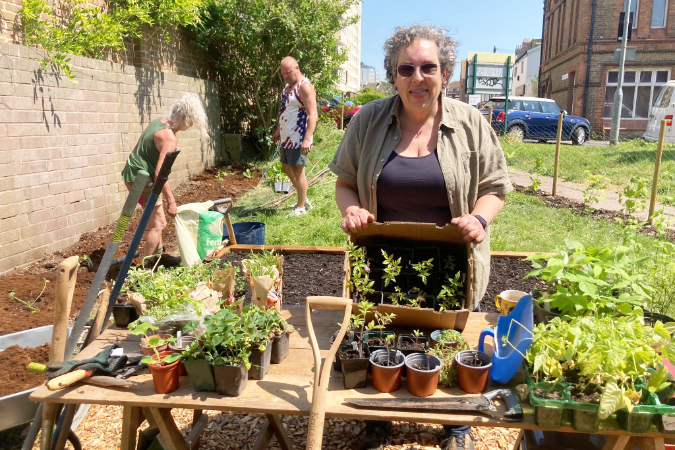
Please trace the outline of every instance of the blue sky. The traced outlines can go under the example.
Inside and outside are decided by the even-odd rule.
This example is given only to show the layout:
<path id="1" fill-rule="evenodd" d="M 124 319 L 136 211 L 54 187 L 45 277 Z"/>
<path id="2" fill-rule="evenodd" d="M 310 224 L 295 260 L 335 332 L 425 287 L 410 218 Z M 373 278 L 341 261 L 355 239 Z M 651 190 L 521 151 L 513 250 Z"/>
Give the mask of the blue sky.
<path id="1" fill-rule="evenodd" d="M 430 22 L 450 30 L 454 38 L 460 42 L 457 52 L 457 61 L 452 80 L 459 80 L 459 62 L 467 57 L 468 51 L 492 52 L 495 45 L 498 53 L 513 53 L 516 45 L 521 44 L 524 38 L 541 38 L 543 4 L 543 0 L 475 0 L 471 1 L 449 0 L 363 0 L 361 18 L 361 62 L 374 67 L 384 80 L 383 54 L 382 46 L 395 27 L 413 22 Z"/>

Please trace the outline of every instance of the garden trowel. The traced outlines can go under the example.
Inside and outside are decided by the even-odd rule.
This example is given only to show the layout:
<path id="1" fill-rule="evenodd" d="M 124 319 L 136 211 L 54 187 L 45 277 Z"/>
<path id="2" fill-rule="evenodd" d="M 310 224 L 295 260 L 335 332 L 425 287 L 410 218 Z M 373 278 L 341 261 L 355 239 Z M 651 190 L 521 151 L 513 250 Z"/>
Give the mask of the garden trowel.
<path id="1" fill-rule="evenodd" d="M 523 411 L 518 399 L 510 389 L 498 389 L 476 397 L 419 398 L 350 398 L 343 400 L 347 403 L 361 407 L 383 410 L 392 409 L 410 411 L 441 412 L 475 412 L 491 416 L 501 420 L 514 422 L 523 421 Z M 494 406 L 493 401 L 498 398 L 507 404 L 508 411 L 501 412 Z"/>

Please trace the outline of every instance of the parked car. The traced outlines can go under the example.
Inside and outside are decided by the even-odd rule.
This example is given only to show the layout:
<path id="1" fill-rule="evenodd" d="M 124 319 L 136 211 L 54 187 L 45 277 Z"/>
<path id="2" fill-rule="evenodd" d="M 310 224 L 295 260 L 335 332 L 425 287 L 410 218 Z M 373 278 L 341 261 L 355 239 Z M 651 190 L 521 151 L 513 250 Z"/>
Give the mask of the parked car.
<path id="1" fill-rule="evenodd" d="M 649 120 L 646 131 L 643 136 L 645 140 L 654 142 L 658 140 L 660 131 L 661 121 L 666 119 L 665 142 L 675 142 L 675 131 L 673 128 L 673 116 L 675 113 L 675 80 L 671 80 L 662 86 L 649 114 Z"/>
<path id="2" fill-rule="evenodd" d="M 340 121 L 342 110 L 342 99 L 340 95 L 333 96 L 334 97 L 320 101 L 319 104 L 323 113 L 328 113 L 335 121 L 338 127 L 340 126 Z M 362 107 L 348 100 L 345 100 L 344 105 L 344 127 L 346 128 L 353 117 Z"/>
<path id="3" fill-rule="evenodd" d="M 543 142 L 557 138 L 557 129 L 558 117 L 561 112 L 564 114 L 562 136 L 562 140 L 570 140 L 576 145 L 582 145 L 590 135 L 590 122 L 582 117 L 569 115 L 556 104 L 554 100 L 534 97 L 509 97 L 508 118 L 504 113 L 505 97 L 493 97 L 479 109 L 486 117 L 489 112 L 489 108 L 492 107 L 492 126 L 496 133 L 503 134 L 505 118 L 507 118 L 507 132 L 522 139 L 531 139 Z"/>

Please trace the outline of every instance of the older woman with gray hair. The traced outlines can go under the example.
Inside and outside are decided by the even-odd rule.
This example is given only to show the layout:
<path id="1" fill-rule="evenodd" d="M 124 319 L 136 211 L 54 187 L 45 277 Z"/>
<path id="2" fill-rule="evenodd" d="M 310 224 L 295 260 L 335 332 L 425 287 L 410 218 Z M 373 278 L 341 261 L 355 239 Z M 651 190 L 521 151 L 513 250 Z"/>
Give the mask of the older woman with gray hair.
<path id="1" fill-rule="evenodd" d="M 475 273 L 472 309 L 476 308 L 486 289 L 490 271 L 490 224 L 503 207 L 505 195 L 512 190 L 502 149 L 493 130 L 477 109 L 467 104 L 442 96 L 442 89 L 449 82 L 456 60 L 456 43 L 444 29 L 416 24 L 408 27 L 398 27 L 384 45 L 386 76 L 398 94 L 366 104 L 352 120 L 329 167 L 338 176 L 336 184 L 336 202 L 343 217 L 341 227 L 346 232 L 356 232 L 368 227 L 371 222 L 402 221 L 432 223 L 442 226 L 449 223 L 458 227 L 465 241 L 474 244 Z M 382 448 L 390 425 L 386 422 L 368 425 L 359 439 L 359 449 Z M 443 448 L 463 449 L 470 427 L 448 427 L 450 438 L 443 442 Z"/>
<path id="2" fill-rule="evenodd" d="M 174 102 L 167 114 L 163 117 L 153 120 L 142 133 L 135 147 L 127 159 L 126 165 L 121 173 L 126 186 L 130 190 L 136 177 L 137 172 L 142 169 L 150 173 L 150 180 L 144 190 L 139 202 L 144 208 L 151 192 L 154 181 L 158 175 L 166 154 L 177 149 L 177 133 L 192 127 L 196 128 L 205 141 L 209 140 L 209 129 L 208 118 L 200 98 L 195 94 L 185 94 L 182 98 Z M 157 254 L 161 255 L 165 262 L 176 262 L 174 257 L 163 254 L 162 233 L 167 225 L 161 196 L 155 205 L 153 212 L 149 220 L 145 236 L 145 244 L 141 252 L 141 257 Z M 167 212 L 171 218 L 177 214 L 177 206 L 168 181 L 164 185 L 162 192 L 164 199 L 167 203 Z"/>

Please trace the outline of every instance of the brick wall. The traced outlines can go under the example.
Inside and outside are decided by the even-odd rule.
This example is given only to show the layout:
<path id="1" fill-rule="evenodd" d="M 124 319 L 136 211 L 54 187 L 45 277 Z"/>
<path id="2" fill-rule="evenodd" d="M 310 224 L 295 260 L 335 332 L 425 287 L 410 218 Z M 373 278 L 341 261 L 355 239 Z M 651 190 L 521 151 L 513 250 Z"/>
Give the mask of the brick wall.
<path id="1" fill-rule="evenodd" d="M 201 142 L 197 132 L 192 130 L 178 134 L 180 155 L 173 168 L 171 182 L 174 187 L 215 162 L 221 155 L 220 134 L 218 130 L 220 110 L 217 83 L 193 77 L 199 72 L 199 63 L 176 64 L 180 58 L 164 61 L 175 73 L 77 57 L 71 60 L 78 84 L 73 83 L 64 77 L 40 69 L 41 52 L 32 48 L 6 42 L 0 44 L 0 274 L 74 243 L 82 233 L 116 221 L 127 193 L 120 176 L 127 156 L 146 125 L 152 120 L 165 114 L 172 103 L 186 92 L 198 93 L 205 103 L 212 123 L 216 125 L 210 143 Z M 151 60 L 144 65 L 156 65 L 158 60 Z M 176 47 L 167 49 L 167 54 L 175 53 Z M 193 73 L 189 77 L 179 72 Z M 3 3 L 5 8 L 14 3 Z"/>

